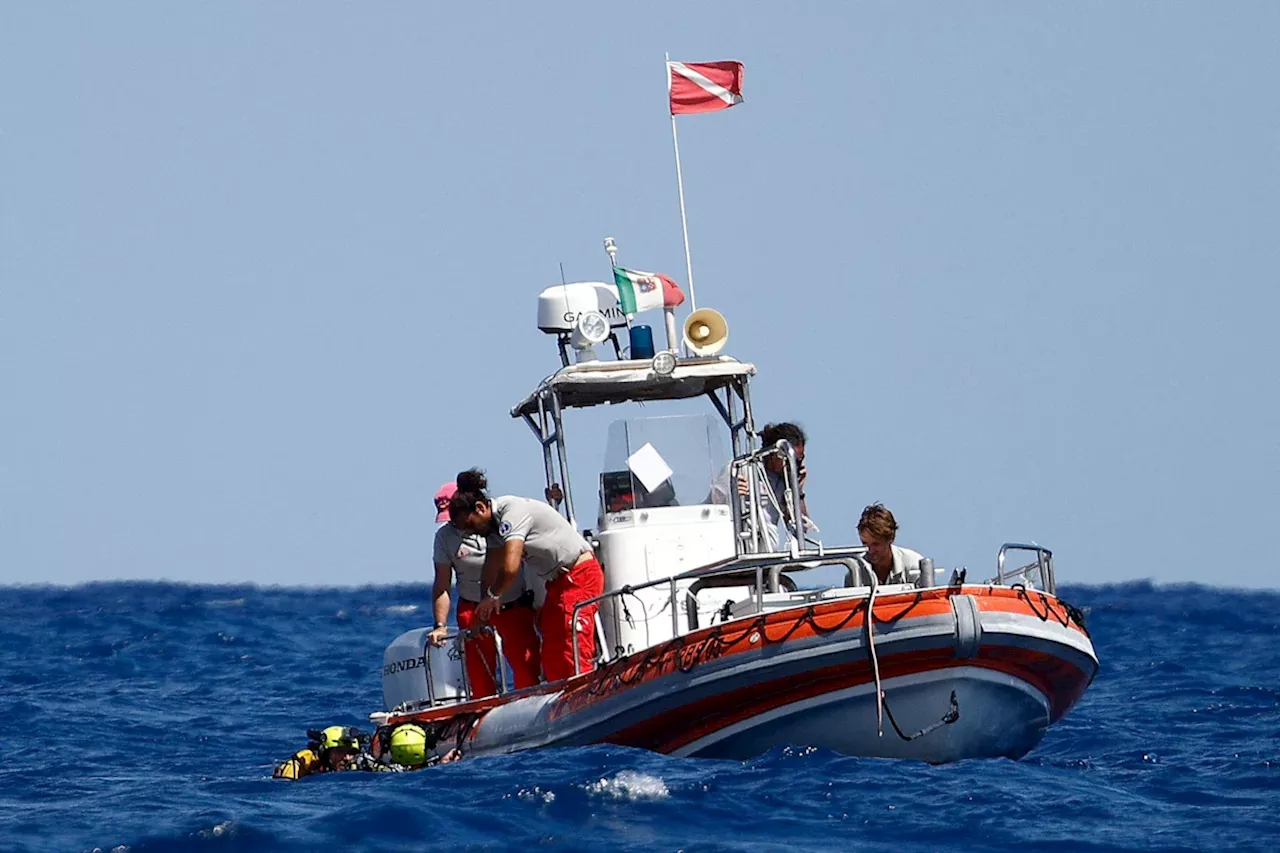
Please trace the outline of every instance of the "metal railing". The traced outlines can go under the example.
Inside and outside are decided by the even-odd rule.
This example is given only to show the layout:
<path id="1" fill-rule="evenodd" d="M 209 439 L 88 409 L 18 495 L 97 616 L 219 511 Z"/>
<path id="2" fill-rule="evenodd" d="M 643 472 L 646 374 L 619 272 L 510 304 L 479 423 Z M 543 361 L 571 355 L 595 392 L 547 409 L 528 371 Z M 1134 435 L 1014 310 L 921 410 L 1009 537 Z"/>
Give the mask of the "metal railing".
<path id="1" fill-rule="evenodd" d="M 669 587 L 668 602 L 671 614 L 673 637 L 680 636 L 680 582 L 740 573 L 754 569 L 754 614 L 764 612 L 764 594 L 780 592 L 780 579 L 783 572 L 805 570 L 832 565 L 845 566 L 845 587 L 878 587 L 876 579 L 865 563 L 866 546 L 838 548 L 803 550 L 793 547 L 792 551 L 740 555 L 678 574 L 616 589 L 576 603 L 573 610 L 572 639 L 575 675 L 582 673 L 579 647 L 577 641 L 579 611 L 583 608 L 650 588 L 665 585 Z M 1032 544 L 1006 543 L 1000 549 L 997 560 L 997 577 L 991 582 L 1005 585 L 1012 581 L 1030 582 L 1032 573 L 1036 575 L 1035 587 L 1056 595 L 1056 585 L 1050 548 Z M 1005 555 L 1012 551 L 1026 551 L 1036 554 L 1036 561 L 1012 570 L 1005 570 Z M 918 589 L 930 587 L 935 583 L 933 562 L 926 559 L 915 585 Z M 604 632 L 598 613 L 591 626 L 603 639 Z"/>
<path id="2" fill-rule="evenodd" d="M 795 450 L 787 440 L 779 439 L 775 445 L 737 457 L 730 463 L 728 484 L 733 527 L 735 532 L 735 551 L 739 557 L 754 552 L 762 532 L 757 526 L 761 521 L 761 485 L 765 486 L 772 498 L 776 498 L 768 484 L 764 461 L 773 456 L 782 456 L 786 464 L 783 471 L 784 493 L 782 500 L 777 502 L 790 536 L 789 556 L 797 558 L 805 542 L 802 506 L 799 487 L 799 466 Z M 747 483 L 747 495 L 738 495 L 738 480 L 744 475 Z M 744 541 L 750 541 L 752 551 L 743 551 Z M 743 518 L 749 506 L 750 518 Z M 758 480 L 762 476 L 767 479 L 763 484 Z"/>
<path id="3" fill-rule="evenodd" d="M 498 696 L 507 693 L 510 689 L 507 679 L 501 635 L 490 625 L 485 625 L 479 628 L 446 632 L 446 645 L 451 638 L 457 646 L 462 675 L 465 697 L 464 701 L 481 697 L 474 696 L 466 665 L 466 640 L 480 633 L 492 635 L 495 645 L 495 666 L 497 673 L 490 673 L 498 689 Z M 423 658 L 426 665 L 426 678 L 429 704 L 433 707 L 444 703 L 444 699 L 438 699 L 436 695 L 434 674 L 432 670 L 430 650 L 434 647 L 429 639 L 424 643 Z"/>
<path id="4" fill-rule="evenodd" d="M 1056 582 L 1052 561 L 1053 555 L 1050 549 L 1034 544 L 1006 543 L 999 550 L 997 560 L 997 574 L 994 582 L 1003 585 L 1021 581 L 1056 596 Z M 1006 553 L 1012 551 L 1033 552 L 1037 556 L 1034 562 L 1009 570 L 1004 569 Z M 1037 581 L 1031 582 L 1031 574 L 1034 570 Z"/>
<path id="5" fill-rule="evenodd" d="M 579 611 L 585 607 L 596 605 L 605 600 L 631 594 L 640 590 L 665 585 L 669 586 L 669 604 L 671 611 L 673 637 L 681 635 L 679 620 L 680 582 L 738 573 L 754 569 L 755 614 L 763 613 L 766 590 L 765 569 L 769 569 L 767 592 L 778 592 L 781 573 L 786 569 L 806 570 L 826 565 L 843 565 L 846 570 L 846 586 L 862 585 L 854 582 L 865 576 L 859 560 L 867 551 L 865 546 L 849 547 L 810 551 L 796 549 L 796 553 L 778 552 L 741 555 L 672 576 L 626 586 L 576 603 L 573 610 L 572 629 L 572 641 L 575 675 L 582 671 L 579 648 L 577 640 Z"/>

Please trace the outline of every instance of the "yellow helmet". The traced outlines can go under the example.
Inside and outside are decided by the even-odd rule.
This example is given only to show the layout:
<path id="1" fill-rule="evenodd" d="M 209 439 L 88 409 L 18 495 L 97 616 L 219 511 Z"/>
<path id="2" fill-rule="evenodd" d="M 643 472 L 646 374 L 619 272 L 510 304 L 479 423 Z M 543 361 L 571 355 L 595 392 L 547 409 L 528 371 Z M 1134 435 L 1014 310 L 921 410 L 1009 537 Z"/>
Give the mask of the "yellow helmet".
<path id="1" fill-rule="evenodd" d="M 353 727 L 331 726 L 319 731 L 318 744 L 323 750 L 339 748 L 356 750 L 360 748 L 357 731 Z"/>
<path id="2" fill-rule="evenodd" d="M 408 766 L 419 766 L 425 762 L 428 740 L 426 732 L 421 726 L 414 724 L 404 724 L 399 726 L 392 732 L 390 740 L 390 749 L 392 760 L 397 763 Z"/>

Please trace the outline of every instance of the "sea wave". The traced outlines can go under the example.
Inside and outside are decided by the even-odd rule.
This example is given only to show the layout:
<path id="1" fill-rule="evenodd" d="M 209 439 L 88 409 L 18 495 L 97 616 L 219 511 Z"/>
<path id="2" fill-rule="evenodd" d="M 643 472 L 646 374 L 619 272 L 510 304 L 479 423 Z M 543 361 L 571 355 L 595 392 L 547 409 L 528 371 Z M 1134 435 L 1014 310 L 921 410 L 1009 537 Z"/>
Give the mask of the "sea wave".
<path id="1" fill-rule="evenodd" d="M 1062 595 L 1086 613 L 1103 668 L 1079 704 L 1023 761 L 971 761 L 942 766 L 852 758 L 796 743 L 744 762 L 680 759 L 606 745 L 470 760 L 406 774 L 335 774 L 288 783 L 270 780 L 271 766 L 303 744 L 306 728 L 334 724 L 364 726 L 381 701 L 379 671 L 383 646 L 431 612 L 428 585 L 323 589 L 110 582 L 69 588 L 0 588 L 0 711 L 7 723 L 0 777 L 0 839 L 6 849 L 104 851 L 503 849 L 531 846 L 601 850 L 1025 850 L 1064 844 L 1089 850 L 1276 849 L 1280 836 L 1280 593 L 1147 584 L 1065 588 Z"/>

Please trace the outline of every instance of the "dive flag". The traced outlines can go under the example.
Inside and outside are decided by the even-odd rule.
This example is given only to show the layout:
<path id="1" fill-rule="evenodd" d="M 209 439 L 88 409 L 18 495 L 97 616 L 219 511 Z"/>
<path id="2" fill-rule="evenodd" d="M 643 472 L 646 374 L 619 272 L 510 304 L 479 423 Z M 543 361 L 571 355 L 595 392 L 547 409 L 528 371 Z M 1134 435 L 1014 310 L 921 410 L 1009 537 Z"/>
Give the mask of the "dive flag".
<path id="1" fill-rule="evenodd" d="M 708 112 L 726 109 L 743 101 L 742 88 L 744 67 L 741 62 L 727 61 L 703 63 L 686 63 L 667 61 L 671 115 Z"/>
<path id="2" fill-rule="evenodd" d="M 638 312 L 656 308 L 673 307 L 683 304 L 685 297 L 680 287 L 669 276 L 665 275 L 614 267 L 615 283 L 618 289 L 620 307 L 623 313 L 629 316 Z"/>

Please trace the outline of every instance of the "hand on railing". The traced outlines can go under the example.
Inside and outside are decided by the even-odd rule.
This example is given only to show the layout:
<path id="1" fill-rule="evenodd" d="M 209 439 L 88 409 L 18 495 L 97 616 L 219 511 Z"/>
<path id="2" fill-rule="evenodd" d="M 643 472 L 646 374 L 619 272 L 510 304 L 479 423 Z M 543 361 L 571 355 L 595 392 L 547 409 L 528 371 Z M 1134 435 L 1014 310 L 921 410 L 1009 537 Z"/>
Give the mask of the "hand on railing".
<path id="1" fill-rule="evenodd" d="M 428 640 L 433 646 L 440 647 L 444 646 L 448 637 L 448 630 L 447 626 L 441 626 L 433 629 L 428 636 Z"/>

